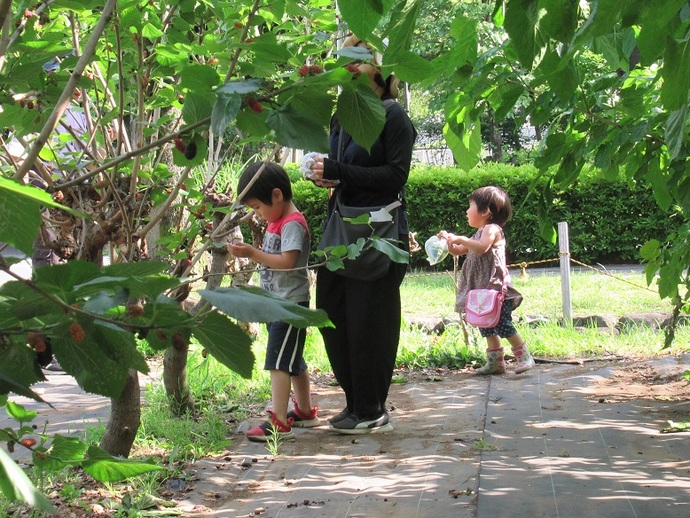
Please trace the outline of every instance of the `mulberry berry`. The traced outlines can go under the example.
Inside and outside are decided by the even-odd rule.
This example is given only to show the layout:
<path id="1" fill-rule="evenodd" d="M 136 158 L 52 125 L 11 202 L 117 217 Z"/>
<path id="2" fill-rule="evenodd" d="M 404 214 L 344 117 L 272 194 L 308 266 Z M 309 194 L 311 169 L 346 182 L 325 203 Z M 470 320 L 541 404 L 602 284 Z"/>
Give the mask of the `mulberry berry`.
<path id="1" fill-rule="evenodd" d="M 196 157 L 197 153 L 197 146 L 195 142 L 191 141 L 186 147 L 184 154 L 185 158 L 189 159 L 190 160 Z"/>
<path id="2" fill-rule="evenodd" d="M 174 138 L 174 144 L 177 150 L 182 153 L 186 153 L 185 152 L 187 146 L 184 143 L 179 136 L 178 136 Z"/>
<path id="3" fill-rule="evenodd" d="M 85 337 L 85 332 L 83 327 L 78 323 L 75 322 L 69 325 L 69 331 L 73 341 L 76 343 L 79 343 L 83 341 Z"/>

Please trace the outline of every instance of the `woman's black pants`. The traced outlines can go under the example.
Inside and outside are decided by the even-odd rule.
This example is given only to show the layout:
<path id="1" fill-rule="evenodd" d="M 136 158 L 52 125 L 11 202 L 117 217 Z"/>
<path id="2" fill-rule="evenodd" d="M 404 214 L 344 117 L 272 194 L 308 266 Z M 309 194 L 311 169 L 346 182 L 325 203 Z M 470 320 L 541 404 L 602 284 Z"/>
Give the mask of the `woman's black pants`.
<path id="1" fill-rule="evenodd" d="M 408 268 L 406 264 L 392 263 L 388 273 L 379 280 L 368 282 L 343 277 L 322 267 L 318 269 L 316 287 L 316 307 L 326 311 L 335 328 L 320 328 L 334 375 L 346 395 L 346 407 L 360 418 L 379 417 L 386 409 L 386 402 L 395 364 L 400 334 L 401 316 L 400 285 Z"/>

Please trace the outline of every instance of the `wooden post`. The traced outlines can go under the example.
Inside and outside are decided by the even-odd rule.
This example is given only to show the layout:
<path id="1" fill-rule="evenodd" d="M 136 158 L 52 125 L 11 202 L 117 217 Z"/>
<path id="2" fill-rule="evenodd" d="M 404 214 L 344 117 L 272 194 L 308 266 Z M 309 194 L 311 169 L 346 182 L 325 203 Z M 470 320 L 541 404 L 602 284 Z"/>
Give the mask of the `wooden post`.
<path id="1" fill-rule="evenodd" d="M 563 314 L 564 323 L 568 326 L 572 326 L 572 307 L 570 277 L 570 260 L 569 241 L 568 226 L 567 222 L 558 222 L 558 228 L 559 248 L 560 266 Z"/>

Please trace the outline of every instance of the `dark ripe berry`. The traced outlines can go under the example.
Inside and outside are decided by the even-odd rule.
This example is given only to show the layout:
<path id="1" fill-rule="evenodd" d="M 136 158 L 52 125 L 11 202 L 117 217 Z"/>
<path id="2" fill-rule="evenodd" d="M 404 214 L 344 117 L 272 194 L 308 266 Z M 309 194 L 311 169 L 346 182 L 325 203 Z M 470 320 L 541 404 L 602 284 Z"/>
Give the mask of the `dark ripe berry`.
<path id="1" fill-rule="evenodd" d="M 264 109 L 264 108 L 259 102 L 255 100 L 250 105 L 251 110 L 257 113 L 261 113 Z"/>
<path id="2" fill-rule="evenodd" d="M 186 147 L 186 146 L 179 136 L 178 136 L 174 138 L 174 144 L 177 150 L 181 153 L 185 153 Z"/>
<path id="3" fill-rule="evenodd" d="M 309 73 L 309 68 L 311 68 L 307 65 L 303 65 L 298 71 L 298 75 L 302 77 L 304 77 L 308 75 Z"/>
<path id="4" fill-rule="evenodd" d="M 186 147 L 184 154 L 185 158 L 189 159 L 190 160 L 196 157 L 197 153 L 197 146 L 195 142 L 191 141 Z"/>

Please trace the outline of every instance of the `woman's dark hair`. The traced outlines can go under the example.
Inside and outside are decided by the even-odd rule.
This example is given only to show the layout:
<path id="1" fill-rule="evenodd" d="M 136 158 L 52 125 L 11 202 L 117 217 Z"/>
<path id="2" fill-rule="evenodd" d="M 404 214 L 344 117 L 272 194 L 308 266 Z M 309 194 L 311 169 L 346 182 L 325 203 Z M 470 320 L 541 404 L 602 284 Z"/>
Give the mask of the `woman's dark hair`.
<path id="1" fill-rule="evenodd" d="M 243 204 L 252 199 L 256 199 L 267 205 L 272 205 L 272 193 L 275 188 L 279 188 L 285 201 L 290 201 L 292 198 L 292 191 L 290 179 L 284 169 L 279 165 L 269 161 L 257 179 L 243 196 L 240 200 Z M 238 184 L 238 194 L 241 194 L 263 164 L 263 162 L 256 162 L 247 166 L 240 177 Z"/>
<path id="2" fill-rule="evenodd" d="M 512 215 L 512 206 L 508 195 L 503 189 L 493 186 L 486 186 L 475 190 L 470 196 L 469 200 L 475 203 L 480 213 L 490 211 L 489 223 L 496 224 L 502 226 L 509 220 Z"/>

